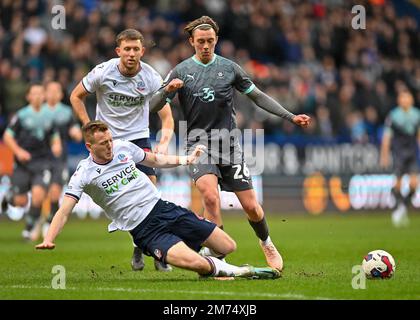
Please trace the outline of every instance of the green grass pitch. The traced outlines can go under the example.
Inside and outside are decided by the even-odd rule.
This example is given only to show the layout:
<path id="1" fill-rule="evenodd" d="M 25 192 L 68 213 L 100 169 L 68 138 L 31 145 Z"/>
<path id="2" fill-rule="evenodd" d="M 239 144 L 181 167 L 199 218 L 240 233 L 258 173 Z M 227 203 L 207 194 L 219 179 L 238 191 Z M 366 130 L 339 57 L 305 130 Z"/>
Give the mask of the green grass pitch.
<path id="1" fill-rule="evenodd" d="M 229 300 L 292 299 L 420 299 L 420 215 L 412 213 L 410 226 L 403 229 L 392 228 L 389 214 L 369 212 L 332 214 L 315 217 L 304 215 L 292 216 L 268 214 L 271 237 L 283 255 L 285 266 L 282 278 L 275 280 L 249 280 L 239 279 L 232 281 L 199 280 L 195 273 L 176 269 L 170 273 L 159 273 L 154 271 L 152 258 L 146 257 L 146 268 L 140 272 L 131 271 L 130 262 L 132 250 L 132 244 L 128 233 L 118 232 L 108 234 L 106 230 L 107 220 L 80 220 L 72 217 L 56 241 L 56 249 L 52 251 L 36 251 L 33 244 L 23 242 L 20 235 L 23 224 L 0 219 L 0 299 L 158 299 L 165 300 L 178 299 L 182 300 L 223 299 Z M 229 256 L 227 261 L 234 264 L 248 263 L 257 266 L 265 266 L 265 260 L 256 238 L 245 217 L 235 214 L 224 214 L 225 230 L 237 241 L 238 250 Z M 366 280 L 366 289 L 352 289 L 352 266 L 361 264 L 364 254 L 375 249 L 383 249 L 391 253 L 396 261 L 396 272 L 393 278 L 388 280 Z M 64 266 L 66 272 L 65 289 L 52 289 L 52 282 L 55 275 L 51 269 L 56 265 Z"/>

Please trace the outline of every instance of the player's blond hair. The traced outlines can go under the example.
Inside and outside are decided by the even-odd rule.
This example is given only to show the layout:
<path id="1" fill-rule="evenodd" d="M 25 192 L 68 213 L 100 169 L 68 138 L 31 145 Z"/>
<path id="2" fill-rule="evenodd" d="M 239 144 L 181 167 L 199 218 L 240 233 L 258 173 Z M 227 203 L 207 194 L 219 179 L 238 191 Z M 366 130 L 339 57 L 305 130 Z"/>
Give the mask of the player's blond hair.
<path id="1" fill-rule="evenodd" d="M 203 16 L 189 23 L 184 29 L 184 31 L 188 33 L 191 37 L 193 36 L 193 32 L 197 29 L 204 30 L 208 30 L 212 28 L 213 28 L 217 36 L 219 31 L 219 27 L 218 25 L 213 19 L 208 16 Z"/>
<path id="2" fill-rule="evenodd" d="M 98 120 L 94 120 L 89 122 L 82 127 L 82 132 L 85 142 L 94 143 L 94 133 L 97 132 L 104 132 L 108 130 L 110 130 L 109 129 L 108 125 L 103 122 Z"/>

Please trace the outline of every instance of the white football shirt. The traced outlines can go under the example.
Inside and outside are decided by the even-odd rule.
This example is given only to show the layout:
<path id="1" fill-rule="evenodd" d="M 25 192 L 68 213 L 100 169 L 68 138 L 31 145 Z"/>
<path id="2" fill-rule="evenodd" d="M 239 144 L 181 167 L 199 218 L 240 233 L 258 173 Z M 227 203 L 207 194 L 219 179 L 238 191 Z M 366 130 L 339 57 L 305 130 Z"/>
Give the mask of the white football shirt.
<path id="1" fill-rule="evenodd" d="M 146 155 L 142 149 L 130 142 L 122 140 L 114 140 L 113 147 L 114 156 L 112 160 L 105 164 L 99 164 L 94 161 L 91 155 L 87 158 L 80 161 L 76 170 L 70 180 L 65 194 L 79 201 L 83 192 L 89 195 L 95 203 L 99 205 L 105 212 L 106 216 L 113 221 L 108 227 L 108 231 L 121 230 L 128 231 L 133 229 L 142 222 L 150 212 L 161 197 L 160 193 L 155 186 L 145 174 L 136 168 L 135 164 L 143 161 Z"/>
<path id="2" fill-rule="evenodd" d="M 114 138 L 119 139 L 132 140 L 149 137 L 149 102 L 152 96 L 161 86 L 163 82 L 162 77 L 147 63 L 141 62 L 141 70 L 134 77 L 128 77 L 121 74 L 118 65 L 121 59 L 115 58 L 98 65 L 94 68 L 81 80 L 84 87 L 88 92 L 92 93 L 96 92 L 97 103 L 96 108 L 96 119 L 107 123 Z"/>

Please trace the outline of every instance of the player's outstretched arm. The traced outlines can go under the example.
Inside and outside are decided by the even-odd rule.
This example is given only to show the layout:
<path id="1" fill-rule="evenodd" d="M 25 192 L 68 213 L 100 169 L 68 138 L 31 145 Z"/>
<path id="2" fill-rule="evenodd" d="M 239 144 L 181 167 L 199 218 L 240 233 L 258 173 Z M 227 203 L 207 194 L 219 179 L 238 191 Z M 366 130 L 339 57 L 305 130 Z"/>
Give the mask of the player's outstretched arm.
<path id="1" fill-rule="evenodd" d="M 37 245 L 35 249 L 54 249 L 55 247 L 54 241 L 58 234 L 60 233 L 68 219 L 68 218 L 76 204 L 76 200 L 73 198 L 68 196 L 64 196 L 63 202 L 59 209 L 56 213 L 54 217 L 48 230 L 47 234 L 42 243 Z"/>
<path id="2" fill-rule="evenodd" d="M 175 92 L 179 89 L 183 87 L 183 81 L 177 78 L 176 78 L 174 79 L 173 79 L 168 83 L 159 89 L 152 97 L 149 104 L 149 112 L 153 113 L 157 112 L 163 108 L 167 102 L 167 98 L 168 98 L 170 94 Z"/>
<path id="3" fill-rule="evenodd" d="M 154 153 L 146 152 L 146 158 L 140 163 L 146 166 L 157 168 L 169 168 L 176 167 L 182 165 L 189 165 L 195 163 L 198 159 L 205 151 L 206 147 L 202 145 L 198 145 L 191 154 L 187 156 L 167 155 Z"/>
<path id="4" fill-rule="evenodd" d="M 89 94 L 84 87 L 81 81 L 73 90 L 70 96 L 70 101 L 73 109 L 75 113 L 83 125 L 87 124 L 90 120 L 90 119 L 86 110 L 86 107 L 84 103 L 84 98 Z"/>
<path id="5" fill-rule="evenodd" d="M 282 118 L 286 119 L 295 124 L 302 127 L 307 127 L 310 122 L 310 117 L 304 114 L 295 115 L 290 112 L 269 96 L 257 88 L 255 87 L 247 96 L 259 107 L 269 112 Z"/>

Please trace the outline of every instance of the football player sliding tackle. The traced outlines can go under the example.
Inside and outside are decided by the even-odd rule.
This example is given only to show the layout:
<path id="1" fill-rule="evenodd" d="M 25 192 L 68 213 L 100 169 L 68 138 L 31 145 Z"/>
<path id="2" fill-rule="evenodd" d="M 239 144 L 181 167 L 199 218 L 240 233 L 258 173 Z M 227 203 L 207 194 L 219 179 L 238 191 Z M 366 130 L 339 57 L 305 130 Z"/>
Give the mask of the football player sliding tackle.
<path id="1" fill-rule="evenodd" d="M 169 168 L 181 165 L 189 165 L 197 161 L 204 151 L 204 146 L 196 146 L 193 152 L 187 156 L 167 155 L 147 152 L 130 142 L 122 140 L 113 140 L 112 135 L 107 125 L 100 121 L 90 121 L 82 129 L 86 147 L 91 154 L 80 162 L 70 181 L 62 203 L 55 215 L 44 241 L 36 246 L 37 249 L 54 249 L 56 237 L 61 232 L 73 209 L 84 191 L 104 210 L 106 215 L 113 222 L 107 227 L 110 232 L 118 230 L 129 231 L 135 244 L 146 254 L 152 256 L 156 259 L 174 266 L 197 272 L 201 277 L 236 277 L 273 279 L 280 277 L 280 271 L 269 267 L 259 268 L 246 265 L 240 267 L 229 264 L 214 257 L 203 257 L 197 253 L 203 245 L 225 255 L 236 250 L 236 244 L 232 238 L 213 223 L 198 216 L 189 210 L 160 199 L 160 194 L 148 177 L 136 167 L 136 163 L 159 168 Z"/>

